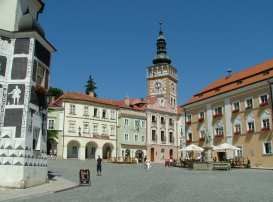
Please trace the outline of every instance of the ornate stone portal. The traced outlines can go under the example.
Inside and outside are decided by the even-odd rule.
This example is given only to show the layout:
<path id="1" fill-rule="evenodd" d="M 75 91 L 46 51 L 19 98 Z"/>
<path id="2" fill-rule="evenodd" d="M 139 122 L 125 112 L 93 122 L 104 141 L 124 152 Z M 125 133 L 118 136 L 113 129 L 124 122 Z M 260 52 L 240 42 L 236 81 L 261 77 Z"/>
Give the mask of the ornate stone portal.
<path id="1" fill-rule="evenodd" d="M 32 22 L 25 22 L 24 26 L 20 26 L 21 20 L 16 25 L 17 22 L 0 21 L 0 120 L 0 186 L 19 188 L 23 188 L 47 182 L 47 154 L 46 150 L 47 144 L 46 124 L 47 120 L 46 92 L 48 87 L 49 68 L 51 55 L 55 49 L 45 38 L 33 17 L 37 16 L 43 7 L 42 1 L 16 1 L 16 6 L 10 1 L 4 0 L 3 6 L 15 12 L 18 19 L 22 19 L 27 15 L 30 15 L 28 7 L 33 6 L 38 9 L 31 12 L 32 17 Z M 14 30 L 5 30 L 5 27 L 15 27 Z M 17 6 L 23 10 L 21 12 L 17 10 Z M 0 8 L 0 18 L 2 17 L 1 10 L 5 8 Z M 24 9 L 29 12 L 23 12 Z M 13 24 L 8 26 L 7 23 Z M 43 89 L 42 93 L 40 89 Z"/>

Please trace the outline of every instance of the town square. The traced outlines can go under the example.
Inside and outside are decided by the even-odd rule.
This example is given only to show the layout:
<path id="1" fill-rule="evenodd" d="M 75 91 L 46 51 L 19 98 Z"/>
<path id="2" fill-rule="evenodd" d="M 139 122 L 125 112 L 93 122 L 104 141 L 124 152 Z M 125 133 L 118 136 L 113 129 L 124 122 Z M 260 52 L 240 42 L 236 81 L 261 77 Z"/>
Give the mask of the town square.
<path id="1" fill-rule="evenodd" d="M 199 201 L 273 201 L 272 183 L 273 179 L 273 118 L 273 79 L 272 36 L 273 2 L 266 0 L 262 2 L 251 1 L 247 3 L 242 1 L 231 2 L 177 1 L 168 4 L 162 0 L 151 2 L 107 2 L 102 1 L 72 2 L 33 0 L 0 0 L 0 201 Z"/>

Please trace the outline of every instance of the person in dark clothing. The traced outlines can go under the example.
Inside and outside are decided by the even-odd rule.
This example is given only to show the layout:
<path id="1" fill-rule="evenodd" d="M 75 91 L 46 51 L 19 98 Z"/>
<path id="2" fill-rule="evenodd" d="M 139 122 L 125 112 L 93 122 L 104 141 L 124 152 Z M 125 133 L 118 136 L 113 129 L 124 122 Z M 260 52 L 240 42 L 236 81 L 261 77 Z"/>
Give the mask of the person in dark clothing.
<path id="1" fill-rule="evenodd" d="M 100 176 L 101 176 L 102 170 L 102 158 L 101 160 L 100 156 L 98 156 L 97 161 L 97 175 Z"/>

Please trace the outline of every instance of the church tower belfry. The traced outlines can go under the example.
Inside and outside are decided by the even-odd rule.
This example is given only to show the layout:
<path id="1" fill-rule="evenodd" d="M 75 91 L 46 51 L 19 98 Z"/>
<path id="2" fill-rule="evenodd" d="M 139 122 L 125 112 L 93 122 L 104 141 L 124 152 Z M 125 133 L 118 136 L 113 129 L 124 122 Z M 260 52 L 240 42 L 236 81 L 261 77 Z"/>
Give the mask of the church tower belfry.
<path id="1" fill-rule="evenodd" d="M 148 97 L 154 96 L 158 98 L 159 105 L 164 109 L 170 108 L 172 112 L 176 110 L 177 102 L 177 85 L 178 81 L 177 76 L 177 72 L 176 68 L 171 65 L 171 60 L 167 54 L 167 46 L 166 39 L 162 27 L 162 22 L 160 22 L 160 27 L 159 34 L 157 38 L 156 47 L 157 49 L 155 58 L 153 60 L 153 65 L 147 68 L 147 73 Z"/>

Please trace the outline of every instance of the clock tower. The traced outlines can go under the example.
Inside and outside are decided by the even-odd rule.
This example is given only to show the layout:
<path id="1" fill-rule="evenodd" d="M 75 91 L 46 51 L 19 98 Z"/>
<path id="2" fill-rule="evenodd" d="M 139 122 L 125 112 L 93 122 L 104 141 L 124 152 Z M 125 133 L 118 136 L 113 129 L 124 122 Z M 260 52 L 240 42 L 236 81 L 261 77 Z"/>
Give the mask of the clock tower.
<path id="1" fill-rule="evenodd" d="M 153 65 L 147 68 L 147 77 L 148 93 L 148 97 L 156 97 L 159 105 L 163 110 L 168 108 L 170 110 L 174 112 L 176 111 L 177 101 L 177 85 L 178 81 L 177 76 L 177 72 L 176 68 L 171 65 L 171 60 L 167 54 L 166 47 L 166 40 L 164 34 L 162 30 L 162 23 L 160 23 L 160 29 L 156 44 L 157 48 L 157 52 L 155 57 L 153 60 Z"/>

